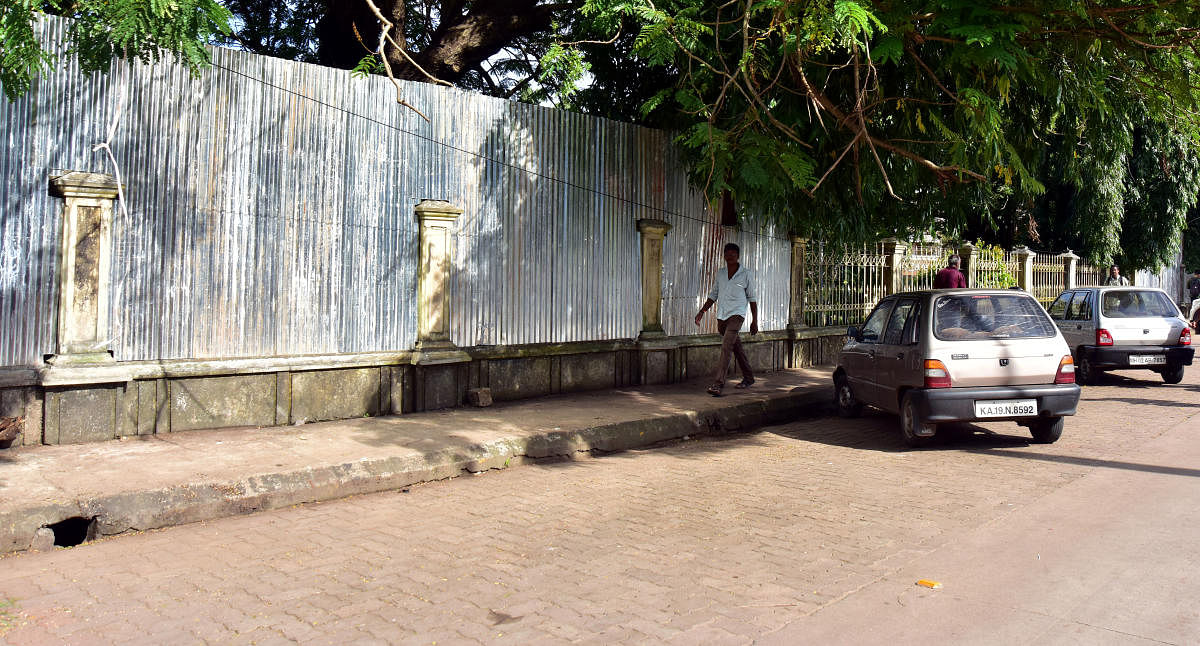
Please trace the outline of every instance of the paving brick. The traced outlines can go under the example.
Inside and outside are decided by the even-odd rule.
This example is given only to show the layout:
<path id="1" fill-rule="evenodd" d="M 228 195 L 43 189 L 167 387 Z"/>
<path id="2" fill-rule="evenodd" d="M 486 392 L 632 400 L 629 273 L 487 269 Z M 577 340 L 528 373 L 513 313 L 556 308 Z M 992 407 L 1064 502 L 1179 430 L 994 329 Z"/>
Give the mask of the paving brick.
<path id="1" fill-rule="evenodd" d="M 65 550 L 7 557 L 0 568 L 0 598 L 19 598 L 22 617 L 0 640 L 10 644 L 54 643 L 86 634 L 92 643 L 446 643 L 747 643 L 823 606 L 945 544 L 956 533 L 1002 521 L 1005 515 L 1112 462 L 1120 462 L 1125 451 L 1195 414 L 1193 375 L 1187 385 L 1133 399 L 1116 386 L 1087 387 L 1085 405 L 1055 445 L 1029 445 L 1014 424 L 984 425 L 992 434 L 960 429 L 921 452 L 904 448 L 894 418 L 871 414 L 859 420 L 823 419 L 796 422 L 750 434 L 678 443 L 587 460 L 542 463 L 379 494 L 125 536 Z M 1144 416 L 1156 424 L 1129 424 Z"/>

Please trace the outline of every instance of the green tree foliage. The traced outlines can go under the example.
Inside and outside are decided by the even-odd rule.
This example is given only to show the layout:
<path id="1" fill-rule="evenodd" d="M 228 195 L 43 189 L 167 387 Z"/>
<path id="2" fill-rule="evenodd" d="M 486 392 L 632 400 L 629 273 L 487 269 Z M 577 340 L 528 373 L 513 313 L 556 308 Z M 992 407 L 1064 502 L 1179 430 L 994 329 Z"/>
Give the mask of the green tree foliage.
<path id="1" fill-rule="evenodd" d="M 1189 273 L 1200 268 L 1200 208 L 1193 206 L 1187 215 L 1187 222 L 1184 229 L 1182 239 L 1182 251 L 1184 267 Z"/>
<path id="2" fill-rule="evenodd" d="M 467 89 L 675 130 L 694 182 L 715 200 L 729 195 L 742 208 L 760 210 L 796 232 L 838 241 L 923 233 L 1048 249 L 1072 248 L 1094 262 L 1120 261 L 1129 268 L 1160 265 L 1171 253 L 1200 186 L 1195 164 L 1200 138 L 1196 78 L 1200 6 L 1194 1 L 1058 0 L 1008 4 L 985 0 L 567 0 L 372 0 L 394 26 L 385 56 L 399 78 L 431 80 L 415 66 Z M 208 60 L 201 44 L 215 41 L 260 53 L 378 74 L 384 68 L 370 53 L 378 47 L 381 24 L 367 0 L 225 0 L 225 9 L 214 0 L 0 0 L 0 82 L 10 98 L 25 92 L 35 73 L 60 63 L 38 45 L 33 25 L 43 11 L 73 17 L 70 45 L 88 71 L 106 69 L 113 55 L 155 60 L 170 53 L 196 70 Z"/>
<path id="3" fill-rule="evenodd" d="M 82 72 L 91 73 L 108 69 L 114 57 L 132 58 L 154 63 L 168 54 L 195 71 L 207 65 L 209 59 L 203 45 L 217 35 L 228 31 L 229 12 L 214 0 L 48 0 L 40 3 L 28 0 L 0 0 L 0 82 L 8 99 L 12 100 L 28 91 L 33 78 L 39 73 L 62 63 L 39 42 L 35 28 L 37 20 L 44 14 L 56 14 L 72 19 L 68 31 L 68 52 L 77 55 Z"/>
<path id="4" fill-rule="evenodd" d="M 1198 140 L 1195 69 L 1200 13 L 1193 2 L 1134 3 L 1109 1 L 1053 0 L 1021 6 L 975 0 L 744 0 L 719 4 L 692 0 L 589 0 L 583 11 L 598 24 L 637 23 L 634 54 L 680 73 L 678 82 L 649 100 L 654 107 L 671 106 L 684 126 L 677 140 L 689 154 L 695 181 L 714 198 L 729 192 L 741 205 L 759 208 L 796 231 L 840 240 L 927 231 L 1005 241 L 1038 241 L 1052 229 L 1094 261 L 1123 257 L 1135 265 L 1160 263 L 1198 186 L 1188 161 Z"/>

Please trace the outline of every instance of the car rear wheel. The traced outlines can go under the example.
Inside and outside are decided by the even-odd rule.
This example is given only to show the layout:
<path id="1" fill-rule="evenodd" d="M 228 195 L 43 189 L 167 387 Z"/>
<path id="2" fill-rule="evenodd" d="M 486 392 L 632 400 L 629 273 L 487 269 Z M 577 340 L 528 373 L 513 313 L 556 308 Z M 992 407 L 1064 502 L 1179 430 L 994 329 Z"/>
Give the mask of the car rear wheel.
<path id="1" fill-rule="evenodd" d="M 1184 374 L 1184 365 L 1171 365 L 1162 371 L 1161 375 L 1165 383 L 1170 384 L 1177 384 L 1182 381 Z"/>
<path id="2" fill-rule="evenodd" d="M 839 416 L 846 418 L 851 418 L 860 416 L 862 411 L 862 403 L 855 396 L 847 378 L 843 374 L 835 379 L 835 403 Z"/>
<path id="3" fill-rule="evenodd" d="M 1078 352 L 1079 357 L 1075 364 L 1077 381 L 1081 384 L 1090 385 L 1095 383 L 1098 374 L 1086 352 Z"/>
<path id="4" fill-rule="evenodd" d="M 903 398 L 901 409 L 901 427 L 906 444 L 912 447 L 920 447 L 927 446 L 933 439 L 936 429 L 936 425 L 928 422 L 923 418 L 917 405 L 916 399 L 910 391 Z"/>
<path id="5" fill-rule="evenodd" d="M 1037 420 L 1031 423 L 1030 429 L 1034 442 L 1046 444 L 1053 443 L 1061 437 L 1064 425 L 1064 418 L 1060 417 Z"/>

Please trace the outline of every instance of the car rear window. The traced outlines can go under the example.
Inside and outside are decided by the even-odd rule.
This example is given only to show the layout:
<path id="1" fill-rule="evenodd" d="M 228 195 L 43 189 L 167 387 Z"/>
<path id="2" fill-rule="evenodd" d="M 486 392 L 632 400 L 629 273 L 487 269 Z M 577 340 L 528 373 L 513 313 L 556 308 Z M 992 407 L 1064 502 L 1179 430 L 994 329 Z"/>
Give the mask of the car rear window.
<path id="1" fill-rule="evenodd" d="M 1013 294 L 957 294 L 936 297 L 934 306 L 933 329 L 936 338 L 944 340 L 964 340 L 1053 337 L 1056 333 L 1056 329 L 1041 306 L 1032 297 L 1014 292 Z"/>
<path id="2" fill-rule="evenodd" d="M 1171 317 L 1178 316 L 1178 310 L 1164 293 L 1154 290 L 1115 290 L 1104 292 L 1102 299 L 1102 315 L 1109 318 Z"/>

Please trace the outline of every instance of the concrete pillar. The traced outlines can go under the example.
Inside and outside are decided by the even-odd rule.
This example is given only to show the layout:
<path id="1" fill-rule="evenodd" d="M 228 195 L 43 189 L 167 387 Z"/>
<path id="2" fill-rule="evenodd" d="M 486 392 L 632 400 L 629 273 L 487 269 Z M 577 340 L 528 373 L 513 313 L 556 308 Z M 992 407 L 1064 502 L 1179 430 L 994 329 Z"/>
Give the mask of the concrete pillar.
<path id="1" fill-rule="evenodd" d="M 59 293 L 55 352 L 37 372 L 40 387 L 64 387 L 60 390 L 44 390 L 40 423 L 26 419 L 27 443 L 32 437 L 47 444 L 113 439 L 121 433 L 123 416 L 119 411 L 127 411 L 134 391 L 128 387 L 132 377 L 127 367 L 115 361 L 109 349 L 112 334 L 108 315 L 111 272 L 112 220 L 114 203 L 118 195 L 118 184 L 110 175 L 72 171 L 50 178 L 50 194 L 63 198 L 62 236 L 59 247 L 57 279 Z"/>
<path id="2" fill-rule="evenodd" d="M 641 240 L 642 312 L 642 326 L 637 345 L 636 383 L 671 383 L 685 379 L 678 342 L 665 336 L 661 319 L 663 252 L 663 243 L 671 225 L 665 221 L 650 219 L 639 219 L 637 225 Z"/>
<path id="3" fill-rule="evenodd" d="M 111 267 L 112 212 L 118 189 L 115 179 L 108 175 L 73 171 L 51 178 L 49 187 L 52 195 L 64 198 L 62 232 L 57 278 L 59 290 L 56 354 L 49 362 L 58 365 L 109 363 L 113 361 L 108 345 L 111 339 L 108 312 L 108 301 Z"/>
<path id="4" fill-rule="evenodd" d="M 656 338 L 665 336 L 662 326 L 662 294 L 663 246 L 666 234 L 672 228 L 670 224 L 661 220 L 641 219 L 636 223 L 641 239 L 642 311 L 642 327 L 639 338 Z"/>
<path id="5" fill-rule="evenodd" d="M 1034 252 L 1025 246 L 1014 248 L 1013 253 L 1019 263 L 1017 279 L 1019 287 L 1024 291 L 1032 293 L 1033 281 L 1033 262 Z"/>
<path id="6" fill-rule="evenodd" d="M 1073 253 L 1069 248 L 1065 253 L 1059 255 L 1059 258 L 1063 261 L 1064 281 L 1065 289 L 1073 289 L 1077 287 L 1077 265 L 1079 257 Z"/>
<path id="7" fill-rule="evenodd" d="M 417 344 L 418 348 L 451 347 L 449 328 L 450 315 L 449 282 L 453 247 L 452 230 L 455 220 L 464 212 L 446 201 L 424 200 L 416 206 L 415 210 L 420 226 L 419 239 L 418 298 L 418 335 Z"/>
<path id="8" fill-rule="evenodd" d="M 452 230 L 463 210 L 445 201 L 423 200 L 414 208 L 419 224 L 418 298 L 418 336 L 412 358 L 412 409 L 418 411 L 458 406 L 463 402 L 468 385 L 470 355 L 456 347 L 450 339 L 450 299 L 449 284 L 452 268 L 453 237 Z"/>
<path id="9" fill-rule="evenodd" d="M 469 356 L 457 349 L 450 339 L 450 304 L 449 283 L 452 266 L 453 239 L 452 230 L 456 219 L 462 214 L 462 210 L 445 201 L 423 200 L 414 208 L 419 224 L 418 304 L 418 335 L 413 363 L 420 365 L 469 361 Z"/>
<path id="10" fill-rule="evenodd" d="M 972 288 L 976 287 L 976 277 L 974 274 L 974 263 L 976 252 L 976 247 L 970 243 L 965 243 L 959 247 L 958 253 L 961 262 L 960 266 L 960 270 L 966 278 L 967 286 Z"/>
<path id="11" fill-rule="evenodd" d="M 799 236 L 791 236 L 790 298 L 789 307 L 788 329 L 796 329 L 805 327 L 806 265 L 807 238 Z"/>
<path id="12" fill-rule="evenodd" d="M 884 276 L 884 285 L 885 293 L 889 295 L 897 293 L 903 290 L 903 282 L 902 265 L 907 246 L 896 238 L 888 238 L 883 241 L 885 261 Z"/>

